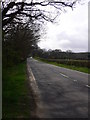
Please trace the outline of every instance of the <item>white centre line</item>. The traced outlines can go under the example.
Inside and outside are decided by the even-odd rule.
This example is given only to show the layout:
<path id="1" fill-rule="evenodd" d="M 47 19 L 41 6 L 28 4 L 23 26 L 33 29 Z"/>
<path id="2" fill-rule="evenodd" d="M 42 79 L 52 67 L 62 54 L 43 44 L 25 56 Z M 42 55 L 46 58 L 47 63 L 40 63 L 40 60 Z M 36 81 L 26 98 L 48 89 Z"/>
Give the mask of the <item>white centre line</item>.
<path id="1" fill-rule="evenodd" d="M 60 73 L 61 75 L 67 78 L 68 78 L 70 77 L 64 74 Z"/>
<path id="2" fill-rule="evenodd" d="M 77 80 L 74 80 L 75 83 Z"/>
<path id="3" fill-rule="evenodd" d="M 86 87 L 90 88 L 89 84 L 88 86 L 87 84 Z"/>

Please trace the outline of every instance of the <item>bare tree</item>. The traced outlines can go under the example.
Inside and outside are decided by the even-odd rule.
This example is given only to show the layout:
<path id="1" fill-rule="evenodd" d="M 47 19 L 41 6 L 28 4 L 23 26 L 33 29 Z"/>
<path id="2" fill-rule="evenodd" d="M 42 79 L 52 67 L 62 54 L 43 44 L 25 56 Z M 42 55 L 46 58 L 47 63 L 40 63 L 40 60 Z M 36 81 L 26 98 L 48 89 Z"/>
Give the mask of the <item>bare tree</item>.
<path id="1" fill-rule="evenodd" d="M 26 17 L 30 19 L 31 20 L 44 20 L 53 22 L 54 20 L 63 9 L 63 8 L 68 7 L 72 8 L 78 0 L 41 0 L 43 1 L 39 0 L 30 0 L 28 3 L 27 0 L 23 1 L 23 0 L 20 2 L 17 1 L 19 0 L 5 0 L 7 1 L 2 0 L 1 4 L 2 10 L 2 22 L 3 27 L 5 26 L 15 19 L 17 19 L 17 21 L 20 20 L 18 21 L 22 20 L 23 16 L 24 18 Z"/>

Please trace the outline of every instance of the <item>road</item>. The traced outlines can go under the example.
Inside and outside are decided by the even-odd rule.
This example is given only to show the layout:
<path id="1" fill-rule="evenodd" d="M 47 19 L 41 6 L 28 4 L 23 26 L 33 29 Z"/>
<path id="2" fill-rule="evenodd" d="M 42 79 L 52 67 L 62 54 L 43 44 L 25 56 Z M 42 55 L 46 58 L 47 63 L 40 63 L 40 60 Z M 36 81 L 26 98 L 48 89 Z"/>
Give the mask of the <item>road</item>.
<path id="1" fill-rule="evenodd" d="M 45 110 L 44 116 L 42 117 L 47 118 L 88 118 L 88 95 L 90 91 L 90 86 L 88 86 L 88 74 L 87 74 L 73 70 L 70 70 L 65 68 L 59 67 L 45 63 L 38 61 L 32 58 L 28 58 L 27 61 L 32 71 L 37 83 L 39 90 L 42 102 L 43 102 L 43 106 Z"/>

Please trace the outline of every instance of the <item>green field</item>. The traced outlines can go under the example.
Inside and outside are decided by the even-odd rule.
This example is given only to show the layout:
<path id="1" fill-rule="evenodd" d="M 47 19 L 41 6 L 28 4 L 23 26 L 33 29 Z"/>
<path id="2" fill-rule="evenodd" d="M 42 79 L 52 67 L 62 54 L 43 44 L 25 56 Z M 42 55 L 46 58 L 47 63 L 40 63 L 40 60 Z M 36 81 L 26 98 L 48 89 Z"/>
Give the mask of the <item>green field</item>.
<path id="1" fill-rule="evenodd" d="M 47 62 L 45 63 L 56 65 L 57 66 L 66 68 L 79 71 L 81 72 L 88 73 L 90 74 L 90 68 L 86 67 L 84 67 L 72 65 L 65 64 L 61 64 L 54 60 L 51 60 L 39 58 L 35 57 L 37 58 L 34 58 L 40 61 Z M 81 60 L 82 63 L 80 64 L 83 64 L 83 62 Z M 64 62 L 65 62 L 65 61 L 64 60 Z M 80 63 L 80 62 L 79 61 L 79 63 Z"/>
<path id="2" fill-rule="evenodd" d="M 3 68 L 3 81 L 2 79 L 3 87 L 3 91 L 2 96 L 3 100 L 2 109 L 3 107 L 2 112 L 3 119 L 6 118 L 28 118 L 32 117 L 30 115 L 30 110 L 31 110 L 36 106 L 32 106 L 34 105 L 30 91 L 30 89 L 27 82 L 28 80 L 27 81 L 26 70 L 26 62 L 22 62 L 24 63 L 21 63 L 15 66 L 8 68 Z"/>

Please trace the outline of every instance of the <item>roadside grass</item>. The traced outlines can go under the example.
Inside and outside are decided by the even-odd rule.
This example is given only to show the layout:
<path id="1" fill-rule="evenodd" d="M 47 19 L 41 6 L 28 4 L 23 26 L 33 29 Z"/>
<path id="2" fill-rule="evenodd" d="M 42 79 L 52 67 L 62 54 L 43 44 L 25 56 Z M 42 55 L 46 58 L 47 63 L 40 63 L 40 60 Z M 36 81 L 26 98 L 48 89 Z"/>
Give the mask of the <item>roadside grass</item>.
<path id="1" fill-rule="evenodd" d="M 79 67 L 72 65 L 60 64 L 56 62 L 53 62 L 46 60 L 36 57 L 34 58 L 36 59 L 43 62 L 54 65 L 57 65 L 55 66 L 66 68 L 79 71 L 81 72 L 88 73 L 90 74 L 90 68 L 84 67 Z"/>
<path id="2" fill-rule="evenodd" d="M 2 89 L 2 101 L 3 99 L 2 106 L 2 115 L 3 119 L 6 118 L 30 118 L 30 109 L 32 109 L 33 105 L 32 107 L 33 103 L 32 98 L 29 93 L 30 91 L 29 86 L 27 84 L 26 66 L 26 62 L 22 62 L 24 63 L 21 63 L 12 67 L 8 68 L 3 68 L 3 72 Z"/>

